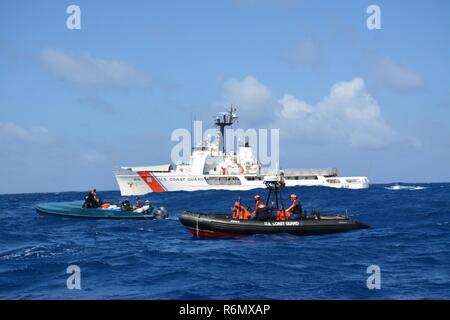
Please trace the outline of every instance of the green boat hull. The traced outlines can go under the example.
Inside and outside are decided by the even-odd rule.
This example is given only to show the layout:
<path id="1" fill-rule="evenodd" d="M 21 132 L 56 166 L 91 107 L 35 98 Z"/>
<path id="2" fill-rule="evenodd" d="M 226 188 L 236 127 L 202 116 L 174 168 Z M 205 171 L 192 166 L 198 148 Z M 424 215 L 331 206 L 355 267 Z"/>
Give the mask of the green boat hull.
<path id="1" fill-rule="evenodd" d="M 111 210 L 100 208 L 82 208 L 83 201 L 74 201 L 70 202 L 58 202 L 41 204 L 36 206 L 36 210 L 38 213 L 71 218 L 96 219 L 161 219 L 167 217 L 167 212 L 162 208 L 155 208 L 151 206 L 148 210 L 141 212 L 137 212 L 121 210 Z"/>

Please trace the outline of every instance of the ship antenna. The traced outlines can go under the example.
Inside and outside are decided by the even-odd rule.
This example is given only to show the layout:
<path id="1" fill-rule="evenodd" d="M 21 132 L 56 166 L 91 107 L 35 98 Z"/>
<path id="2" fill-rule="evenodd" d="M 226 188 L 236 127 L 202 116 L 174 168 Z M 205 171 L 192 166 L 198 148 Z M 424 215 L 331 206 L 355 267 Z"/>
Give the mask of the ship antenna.
<path id="1" fill-rule="evenodd" d="M 191 111 L 190 116 L 190 136 L 191 152 L 192 152 L 194 148 L 193 135 L 193 114 Z"/>
<path id="2" fill-rule="evenodd" d="M 223 153 L 225 153 L 225 146 L 224 142 L 225 134 L 225 127 L 230 126 L 235 122 L 238 118 L 235 112 L 237 108 L 235 108 L 231 105 L 231 109 L 226 111 L 228 112 L 223 112 L 219 113 L 215 120 L 215 126 L 218 127 L 219 143 L 219 150 L 222 150 Z"/>

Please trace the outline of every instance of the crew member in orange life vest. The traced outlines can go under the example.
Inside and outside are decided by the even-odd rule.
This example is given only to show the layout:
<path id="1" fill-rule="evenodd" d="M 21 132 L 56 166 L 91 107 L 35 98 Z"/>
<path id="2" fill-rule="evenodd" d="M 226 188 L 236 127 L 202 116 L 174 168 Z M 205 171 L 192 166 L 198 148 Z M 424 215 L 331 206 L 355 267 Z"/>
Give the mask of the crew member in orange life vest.
<path id="1" fill-rule="evenodd" d="M 240 201 L 236 201 L 232 210 L 232 218 L 235 219 L 244 220 L 248 220 L 252 218 L 253 217 L 251 213 L 241 205 Z"/>
<path id="2" fill-rule="evenodd" d="M 290 220 L 297 220 L 301 218 L 303 212 L 301 203 L 300 201 L 295 194 L 291 194 L 290 198 L 291 202 L 291 205 L 286 211 L 290 213 Z"/>

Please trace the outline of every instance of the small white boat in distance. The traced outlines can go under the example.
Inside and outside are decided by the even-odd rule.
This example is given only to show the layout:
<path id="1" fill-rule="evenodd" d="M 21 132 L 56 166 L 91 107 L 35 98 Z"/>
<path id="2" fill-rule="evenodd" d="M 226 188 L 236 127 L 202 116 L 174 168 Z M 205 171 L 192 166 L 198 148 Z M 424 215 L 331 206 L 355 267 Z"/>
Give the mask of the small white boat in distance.
<path id="1" fill-rule="evenodd" d="M 209 141 L 203 142 L 192 149 L 190 160 L 187 164 L 178 163 L 175 168 L 170 164 L 155 166 L 121 167 L 113 171 L 121 193 L 124 196 L 142 195 L 154 192 L 210 190 L 214 189 L 221 190 L 248 190 L 265 187 L 264 182 L 264 176 L 275 174 L 266 168 L 261 168 L 260 164 L 253 156 L 252 150 L 248 143 L 240 145 L 237 152 L 225 152 L 223 139 L 225 126 L 231 126 L 237 117 L 233 109 L 225 113 L 221 113 L 216 119 L 216 125 L 219 129 L 217 142 Z M 322 169 L 288 169 L 280 171 L 284 176 L 286 186 L 318 186 L 353 189 L 362 189 L 370 187 L 368 178 L 363 176 L 355 177 L 339 177 L 336 168 L 324 168 Z"/>

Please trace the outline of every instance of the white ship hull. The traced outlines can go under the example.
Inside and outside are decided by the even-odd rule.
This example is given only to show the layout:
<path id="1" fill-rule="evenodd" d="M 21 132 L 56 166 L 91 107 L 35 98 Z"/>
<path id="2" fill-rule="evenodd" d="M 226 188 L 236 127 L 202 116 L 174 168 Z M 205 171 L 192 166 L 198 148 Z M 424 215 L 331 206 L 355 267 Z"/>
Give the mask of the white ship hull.
<path id="1" fill-rule="evenodd" d="M 113 171 L 120 189 L 121 194 L 125 196 L 142 195 L 153 192 L 189 191 L 208 190 L 249 190 L 259 188 L 265 188 L 263 181 L 264 176 L 260 175 L 201 175 L 181 174 L 173 172 L 134 171 L 130 169 L 120 169 Z M 365 177 L 333 177 L 317 176 L 310 178 L 303 177 L 296 179 L 287 175 L 285 182 L 287 187 L 294 186 L 317 186 L 352 189 L 361 189 L 369 187 L 369 180 Z"/>
<path id="2" fill-rule="evenodd" d="M 216 119 L 215 124 L 218 129 L 218 141 L 209 139 L 200 143 L 192 148 L 189 163 L 178 163 L 174 169 L 170 164 L 156 166 L 138 167 L 123 167 L 113 171 L 121 192 L 122 196 L 142 195 L 154 192 L 212 190 L 249 190 L 259 188 L 265 188 L 264 177 L 275 173 L 269 172 L 263 168 L 254 156 L 253 152 L 248 142 L 240 143 L 237 152 L 231 151 L 226 152 L 224 145 L 224 127 L 232 125 L 237 118 L 233 108 L 226 113 L 220 113 Z M 353 189 L 369 188 L 369 180 L 365 177 L 339 177 L 335 168 L 326 168 L 324 169 L 290 170 L 277 170 L 276 175 L 284 176 L 285 186 L 316 186 Z"/>

